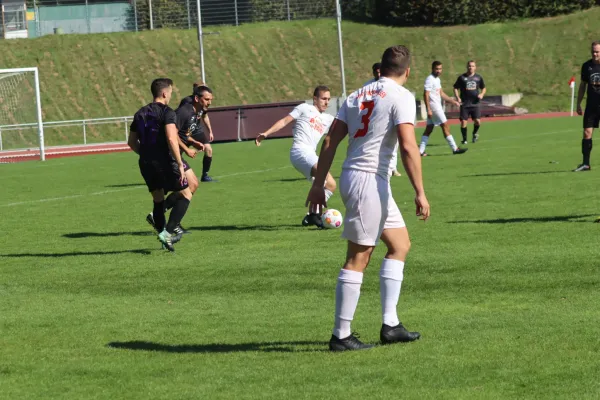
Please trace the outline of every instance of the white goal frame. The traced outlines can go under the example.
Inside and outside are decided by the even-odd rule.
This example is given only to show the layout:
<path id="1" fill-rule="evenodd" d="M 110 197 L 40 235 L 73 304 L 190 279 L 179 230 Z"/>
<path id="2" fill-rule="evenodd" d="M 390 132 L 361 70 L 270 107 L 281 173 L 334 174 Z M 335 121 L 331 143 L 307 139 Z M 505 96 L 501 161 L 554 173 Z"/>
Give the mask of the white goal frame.
<path id="1" fill-rule="evenodd" d="M 37 67 L 31 67 L 28 68 L 0 69 L 0 74 L 18 73 L 29 72 L 34 72 L 35 92 L 36 99 L 37 117 L 38 134 L 40 151 L 40 160 L 45 161 L 44 131 L 43 129 L 42 112 L 39 79 L 39 72 Z"/>

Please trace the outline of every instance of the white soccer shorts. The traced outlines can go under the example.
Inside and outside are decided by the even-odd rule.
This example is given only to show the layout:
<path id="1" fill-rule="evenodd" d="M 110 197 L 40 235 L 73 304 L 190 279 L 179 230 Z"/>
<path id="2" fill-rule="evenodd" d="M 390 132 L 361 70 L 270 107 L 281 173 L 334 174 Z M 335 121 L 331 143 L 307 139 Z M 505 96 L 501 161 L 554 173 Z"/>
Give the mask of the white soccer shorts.
<path id="1" fill-rule="evenodd" d="M 427 117 L 427 125 L 431 125 L 438 126 L 448 121 L 443 110 L 439 109 L 441 110 L 432 110 L 432 116 L 431 118 Z"/>
<path id="2" fill-rule="evenodd" d="M 301 174 L 305 176 L 307 180 L 312 181 L 311 173 L 312 167 L 318 163 L 318 157 L 314 150 L 310 149 L 298 148 L 292 148 L 290 152 L 290 160 L 292 164 Z"/>
<path id="3" fill-rule="evenodd" d="M 405 223 L 398 207 L 392 196 L 389 180 L 373 173 L 349 169 L 343 169 L 339 182 L 340 193 L 346 209 L 344 220 L 342 237 L 357 244 L 367 246 L 376 246 L 384 229 L 403 228 Z"/>

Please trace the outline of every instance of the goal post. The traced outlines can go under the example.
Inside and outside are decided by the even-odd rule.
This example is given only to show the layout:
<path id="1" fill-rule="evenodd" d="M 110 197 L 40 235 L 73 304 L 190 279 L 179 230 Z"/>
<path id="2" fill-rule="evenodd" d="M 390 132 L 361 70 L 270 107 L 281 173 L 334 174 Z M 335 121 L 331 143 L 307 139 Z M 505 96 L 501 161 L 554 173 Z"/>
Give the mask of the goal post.
<path id="1" fill-rule="evenodd" d="M 4 143 L 3 150 L 12 147 L 17 148 L 29 147 L 36 144 L 39 146 L 40 160 L 45 161 L 44 131 L 43 126 L 39 79 L 39 72 L 37 67 L 29 68 L 0 69 L 0 136 L 0 143 Z M 37 135 L 33 136 L 26 133 L 37 131 Z"/>

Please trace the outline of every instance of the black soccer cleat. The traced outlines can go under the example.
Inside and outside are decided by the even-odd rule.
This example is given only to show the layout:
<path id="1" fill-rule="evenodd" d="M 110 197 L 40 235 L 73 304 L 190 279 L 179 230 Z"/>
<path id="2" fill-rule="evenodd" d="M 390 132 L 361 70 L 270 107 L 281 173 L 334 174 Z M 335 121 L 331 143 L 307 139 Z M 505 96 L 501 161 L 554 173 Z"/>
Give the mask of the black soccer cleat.
<path id="1" fill-rule="evenodd" d="M 174 237 L 165 230 L 162 231 L 162 232 L 158 234 L 158 240 L 162 243 L 162 247 L 166 249 L 171 252 L 174 252 L 175 250 L 173 246 L 173 239 Z"/>
<path id="2" fill-rule="evenodd" d="M 324 226 L 320 215 L 315 213 L 310 213 L 305 216 L 302 221 L 302 226 L 313 226 L 311 225 L 317 226 L 321 230 Z"/>
<path id="3" fill-rule="evenodd" d="M 461 144 L 467 144 L 468 143 L 466 139 L 463 139 L 461 142 Z"/>
<path id="4" fill-rule="evenodd" d="M 149 213 L 146 218 L 146 220 L 152 227 L 158 233 L 152 213 Z"/>
<path id="5" fill-rule="evenodd" d="M 455 155 L 459 154 L 463 154 L 468 151 L 468 148 L 457 148 L 457 149 L 453 151 L 454 156 Z"/>
<path id="6" fill-rule="evenodd" d="M 380 333 L 380 339 L 383 344 L 389 344 L 403 342 L 411 342 L 416 340 L 420 338 L 420 332 L 411 332 L 407 331 L 405 327 L 400 322 L 398 325 L 393 327 L 383 324 Z"/>
<path id="7" fill-rule="evenodd" d="M 174 232 L 174 233 L 180 235 L 187 234 L 191 233 L 191 232 L 182 227 L 181 224 L 179 224 L 175 227 Z"/>
<path id="8" fill-rule="evenodd" d="M 211 177 L 207 175 L 205 175 L 201 177 L 201 182 L 217 182 L 217 180 L 216 180 Z"/>
<path id="9" fill-rule="evenodd" d="M 478 141 L 479 137 L 479 135 L 478 134 L 474 134 L 472 138 L 472 143 L 476 143 Z M 466 140 L 465 143 L 466 145 Z"/>
<path id="10" fill-rule="evenodd" d="M 342 351 L 363 350 L 369 349 L 375 346 L 362 343 L 358 338 L 356 333 L 354 333 L 349 336 L 343 339 L 339 339 L 333 334 L 329 342 L 329 347 L 330 351 L 338 352 Z"/>
<path id="11" fill-rule="evenodd" d="M 580 164 L 577 168 L 572 171 L 575 172 L 579 172 L 590 171 L 591 169 L 592 168 L 588 165 L 584 164 Z"/>

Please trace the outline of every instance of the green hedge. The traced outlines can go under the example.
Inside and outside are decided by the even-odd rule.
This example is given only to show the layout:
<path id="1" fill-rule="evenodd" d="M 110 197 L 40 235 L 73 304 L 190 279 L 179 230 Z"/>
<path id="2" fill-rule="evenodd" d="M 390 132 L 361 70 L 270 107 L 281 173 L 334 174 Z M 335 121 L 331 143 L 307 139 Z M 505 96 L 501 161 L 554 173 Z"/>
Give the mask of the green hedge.
<path id="1" fill-rule="evenodd" d="M 457 0 L 453 1 L 443 0 L 349 0 L 343 2 L 344 18 L 397 26 L 415 26 L 476 24 L 514 19 L 547 17 L 584 10 L 600 4 L 600 0 Z"/>

